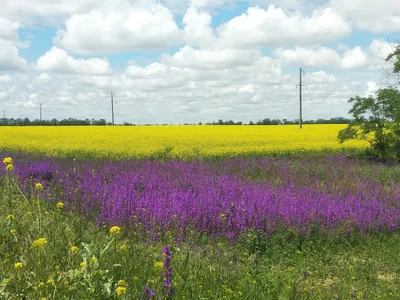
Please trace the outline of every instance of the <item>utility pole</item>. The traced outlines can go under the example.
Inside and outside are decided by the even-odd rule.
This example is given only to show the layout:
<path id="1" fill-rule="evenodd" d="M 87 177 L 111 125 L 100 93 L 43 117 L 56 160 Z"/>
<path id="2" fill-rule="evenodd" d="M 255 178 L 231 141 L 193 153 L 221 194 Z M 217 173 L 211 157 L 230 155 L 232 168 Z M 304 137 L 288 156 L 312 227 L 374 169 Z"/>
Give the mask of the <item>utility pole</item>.
<path id="1" fill-rule="evenodd" d="M 3 124 L 5 127 L 6 123 L 5 110 L 3 110 Z"/>
<path id="2" fill-rule="evenodd" d="M 42 121 L 42 103 L 40 103 L 40 121 Z"/>
<path id="3" fill-rule="evenodd" d="M 302 129 L 302 86 L 303 88 L 302 79 L 302 75 L 305 74 L 305 71 L 300 68 L 300 83 L 295 87 L 299 86 L 299 100 L 300 104 L 299 119 L 299 128 Z"/>
<path id="4" fill-rule="evenodd" d="M 113 96 L 113 92 L 111 92 L 111 101 L 112 115 L 112 123 L 114 126 L 114 105 Z"/>

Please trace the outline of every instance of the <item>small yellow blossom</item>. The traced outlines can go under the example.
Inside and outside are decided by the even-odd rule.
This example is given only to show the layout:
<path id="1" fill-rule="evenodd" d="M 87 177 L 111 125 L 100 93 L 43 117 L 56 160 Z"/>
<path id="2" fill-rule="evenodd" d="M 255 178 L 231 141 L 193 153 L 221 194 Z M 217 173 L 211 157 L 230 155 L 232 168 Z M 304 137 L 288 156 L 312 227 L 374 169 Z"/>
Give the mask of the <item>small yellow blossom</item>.
<path id="1" fill-rule="evenodd" d="M 45 286 L 45 283 L 44 282 L 40 282 L 38 285 L 39 289 L 40 288 Z"/>
<path id="2" fill-rule="evenodd" d="M 54 280 L 52 279 L 48 279 L 46 283 L 48 285 L 54 285 Z"/>
<path id="3" fill-rule="evenodd" d="M 70 249 L 70 253 L 73 255 L 77 254 L 79 250 L 79 248 L 75 246 L 72 246 Z"/>
<path id="4" fill-rule="evenodd" d="M 117 286 L 116 291 L 117 296 L 121 296 L 125 294 L 126 294 L 126 290 L 128 290 L 124 287 L 118 287 Z"/>
<path id="5" fill-rule="evenodd" d="M 11 157 L 7 157 L 3 159 L 3 164 L 7 166 L 8 165 L 13 163 L 13 161 Z"/>
<path id="6" fill-rule="evenodd" d="M 17 269 L 22 269 L 23 267 L 23 263 L 22 262 L 18 262 L 14 264 L 14 268 Z"/>
<path id="7" fill-rule="evenodd" d="M 45 238 L 39 238 L 41 239 L 34 240 L 32 244 L 34 245 L 32 246 L 39 248 L 43 248 L 48 242 L 49 241 Z"/>
<path id="8" fill-rule="evenodd" d="M 9 220 L 14 220 L 15 218 L 16 217 L 12 214 L 8 214 L 10 215 L 7 215 L 6 219 Z"/>
<path id="9" fill-rule="evenodd" d="M 154 265 L 154 269 L 158 270 L 156 271 L 161 271 L 163 268 L 163 262 L 156 262 Z"/>
<path id="10" fill-rule="evenodd" d="M 84 269 L 85 268 L 87 267 L 87 262 L 84 261 L 80 263 L 80 268 Z"/>
<path id="11" fill-rule="evenodd" d="M 126 286 L 126 281 L 124 280 L 119 280 L 117 284 L 118 287 L 126 287 L 127 285 Z"/>
<path id="12" fill-rule="evenodd" d="M 35 189 L 39 191 L 43 190 L 44 188 L 42 184 L 40 183 L 36 183 L 35 185 Z"/>
<path id="13" fill-rule="evenodd" d="M 14 166 L 12 164 L 8 164 L 7 166 L 6 164 L 6 171 L 13 171 L 14 170 Z"/>
<path id="14" fill-rule="evenodd" d="M 16 231 L 15 229 L 11 229 L 10 232 L 11 233 L 13 234 L 17 232 Z"/>
<path id="15" fill-rule="evenodd" d="M 119 247 L 121 251 L 127 251 L 127 247 L 128 248 L 126 244 L 121 244 L 123 245 L 119 245 L 121 246 Z"/>
<path id="16" fill-rule="evenodd" d="M 57 203 L 56 206 L 58 209 L 63 209 L 64 207 L 63 201 L 62 203 L 61 201 Z"/>
<path id="17" fill-rule="evenodd" d="M 98 260 L 97 258 L 93 256 L 90 260 L 91 263 L 95 264 L 99 261 Z"/>
<path id="18" fill-rule="evenodd" d="M 110 228 L 110 233 L 114 235 L 119 235 L 121 230 L 120 227 L 116 226 L 114 226 Z"/>

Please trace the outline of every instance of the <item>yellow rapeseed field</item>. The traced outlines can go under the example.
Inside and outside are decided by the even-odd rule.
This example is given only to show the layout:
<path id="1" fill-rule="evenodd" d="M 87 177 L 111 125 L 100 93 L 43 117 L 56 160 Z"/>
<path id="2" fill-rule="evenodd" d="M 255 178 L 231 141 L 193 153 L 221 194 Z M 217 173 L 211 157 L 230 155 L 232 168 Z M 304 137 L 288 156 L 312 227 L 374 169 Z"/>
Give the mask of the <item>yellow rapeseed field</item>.
<path id="1" fill-rule="evenodd" d="M 42 153 L 52 156 L 69 156 L 78 157 L 85 156 L 115 158 L 144 158 L 169 157 L 183 159 L 189 159 L 198 157 L 235 156 L 241 155 L 252 156 L 293 152 L 311 151 L 318 152 L 324 151 L 331 152 L 339 152 L 345 149 L 360 149 L 368 146 L 365 142 L 357 141 L 350 141 L 341 145 L 337 140 L 338 131 L 347 125 L 304 125 L 301 130 L 295 125 L 288 126 L 114 126 L 100 126 L 32 127 L 0 127 L 0 149 L 6 150 Z"/>

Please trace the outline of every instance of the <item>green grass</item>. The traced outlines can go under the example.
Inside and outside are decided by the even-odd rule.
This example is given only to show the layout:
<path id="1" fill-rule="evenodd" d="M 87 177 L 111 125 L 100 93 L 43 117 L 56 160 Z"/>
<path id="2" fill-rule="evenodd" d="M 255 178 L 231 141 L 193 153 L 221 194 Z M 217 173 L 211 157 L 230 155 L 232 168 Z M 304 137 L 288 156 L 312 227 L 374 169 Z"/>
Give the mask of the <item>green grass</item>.
<path id="1" fill-rule="evenodd" d="M 298 237 L 289 229 L 285 235 L 275 235 L 265 239 L 256 233 L 250 233 L 233 246 L 227 241 L 212 241 L 207 238 L 200 238 L 194 233 L 190 243 L 178 244 L 173 233 L 156 243 L 148 237 L 140 236 L 123 228 L 120 235 L 112 235 L 106 227 L 99 228 L 89 222 L 42 201 L 25 199 L 13 184 L 7 184 L 7 178 L 0 179 L 0 299 L 139 299 L 145 286 L 155 290 L 161 299 L 170 299 L 163 294 L 162 271 L 155 269 L 154 264 L 163 260 L 162 247 L 170 246 L 173 271 L 173 285 L 176 292 L 174 299 L 398 299 L 400 295 L 400 234 L 380 234 L 376 236 L 365 236 L 355 233 L 344 240 L 327 235 L 309 236 L 305 238 Z M 118 296 L 116 290 L 119 280 L 126 281 L 126 294 Z M 46 238 L 48 243 L 42 248 L 33 247 L 32 242 L 40 238 Z M 79 250 L 74 256 L 70 251 L 72 246 L 78 246 Z M 87 262 L 87 266 L 82 268 L 81 262 Z M 126 251 L 120 246 L 126 245 Z M 98 261 L 93 263 L 93 256 Z"/>

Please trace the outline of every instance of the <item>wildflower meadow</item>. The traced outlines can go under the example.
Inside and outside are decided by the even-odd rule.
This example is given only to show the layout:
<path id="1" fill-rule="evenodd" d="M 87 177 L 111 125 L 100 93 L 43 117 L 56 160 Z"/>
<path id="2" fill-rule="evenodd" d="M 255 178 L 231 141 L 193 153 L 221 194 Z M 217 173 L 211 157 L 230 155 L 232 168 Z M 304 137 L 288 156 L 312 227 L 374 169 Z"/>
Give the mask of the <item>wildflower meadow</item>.
<path id="1" fill-rule="evenodd" d="M 340 146 L 333 137 L 339 128 L 310 126 L 304 136 L 306 148 L 284 143 L 272 127 L 268 144 L 256 135 L 245 137 L 244 129 L 226 128 L 203 139 L 175 127 L 174 137 L 164 128 L 132 129 L 125 145 L 120 147 L 122 130 L 118 128 L 86 128 L 82 136 L 76 136 L 78 129 L 62 129 L 58 137 L 52 129 L 29 128 L 19 129 L 21 134 L 8 131 L 9 139 L 0 145 L 0 299 L 398 299 L 400 295 L 400 233 L 400 165 L 370 162 L 352 154 L 366 147 L 362 143 Z M 40 134 L 25 144 L 24 139 L 35 132 Z M 136 145 L 134 135 L 139 135 L 144 145 Z M 201 132 L 202 128 L 190 127 L 191 132 Z M 322 133 L 328 128 L 332 135 Z"/>

